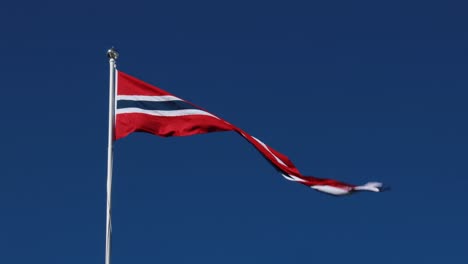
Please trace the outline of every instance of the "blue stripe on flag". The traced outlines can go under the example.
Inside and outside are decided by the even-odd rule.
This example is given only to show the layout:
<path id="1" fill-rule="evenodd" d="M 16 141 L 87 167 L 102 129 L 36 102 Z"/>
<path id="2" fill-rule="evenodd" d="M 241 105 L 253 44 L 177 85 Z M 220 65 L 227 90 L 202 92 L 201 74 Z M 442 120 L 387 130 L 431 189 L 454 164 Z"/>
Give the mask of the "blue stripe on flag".
<path id="1" fill-rule="evenodd" d="M 173 110 L 194 109 L 198 109 L 198 108 L 186 102 L 178 100 L 170 101 L 143 101 L 123 100 L 117 100 L 117 109 L 130 108 L 137 108 L 147 110 L 160 110 L 164 111 Z"/>

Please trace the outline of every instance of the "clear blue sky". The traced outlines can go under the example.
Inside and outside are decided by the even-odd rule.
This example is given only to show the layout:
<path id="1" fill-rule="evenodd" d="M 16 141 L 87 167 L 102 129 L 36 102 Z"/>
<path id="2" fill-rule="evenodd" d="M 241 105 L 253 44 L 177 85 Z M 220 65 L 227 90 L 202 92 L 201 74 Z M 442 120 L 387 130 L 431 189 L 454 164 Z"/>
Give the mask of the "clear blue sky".
<path id="1" fill-rule="evenodd" d="M 113 263 L 246 263 L 381 263 L 468 263 L 468 193 L 468 128 L 467 121 L 468 53 L 467 4 L 462 1 L 245 1 L 118 1 L 7 1 L 0 10 L 2 104 L 0 194 L 0 262 L 60 264 L 104 263 L 108 79 L 108 61 L 104 52 L 113 45 L 121 52 L 117 68 L 197 104 L 235 124 L 290 157 L 304 174 L 337 179 L 357 184 L 375 180 L 391 185 L 392 191 L 380 194 L 364 193 L 338 198 L 322 194 L 283 179 L 250 145 L 234 133 L 218 133 L 180 138 L 161 138 L 139 132 L 116 142 L 113 202 L 114 231 Z"/>

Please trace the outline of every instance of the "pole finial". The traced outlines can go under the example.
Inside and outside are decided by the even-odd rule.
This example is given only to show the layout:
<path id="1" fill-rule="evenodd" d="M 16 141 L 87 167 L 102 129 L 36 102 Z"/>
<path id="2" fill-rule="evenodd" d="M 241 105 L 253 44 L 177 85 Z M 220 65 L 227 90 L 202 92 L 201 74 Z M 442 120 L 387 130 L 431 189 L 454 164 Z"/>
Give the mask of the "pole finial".
<path id="1" fill-rule="evenodd" d="M 110 48 L 107 52 L 107 57 L 110 59 L 118 60 L 117 59 L 119 56 L 119 52 L 118 54 L 117 50 L 113 49 L 115 48 L 114 47 Z"/>

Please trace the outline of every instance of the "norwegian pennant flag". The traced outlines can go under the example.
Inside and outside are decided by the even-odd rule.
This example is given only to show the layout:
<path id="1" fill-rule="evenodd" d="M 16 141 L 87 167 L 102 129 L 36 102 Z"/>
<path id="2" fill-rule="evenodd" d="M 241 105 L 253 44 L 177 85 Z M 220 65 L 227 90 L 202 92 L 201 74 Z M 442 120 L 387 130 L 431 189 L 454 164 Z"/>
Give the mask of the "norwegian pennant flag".
<path id="1" fill-rule="evenodd" d="M 115 136 L 116 140 L 124 137 L 134 132 L 145 132 L 164 137 L 177 136 L 186 136 L 221 131 L 233 131 L 238 133 L 258 150 L 281 174 L 287 180 L 297 182 L 319 191 L 334 195 L 344 195 L 359 191 L 365 191 L 380 192 L 382 187 L 380 183 L 373 182 L 358 186 L 353 185 L 330 179 L 324 179 L 302 175 L 290 160 L 285 156 L 239 128 L 191 103 L 173 95 L 163 90 L 122 72 L 117 71 L 117 80 L 116 113 Z"/>

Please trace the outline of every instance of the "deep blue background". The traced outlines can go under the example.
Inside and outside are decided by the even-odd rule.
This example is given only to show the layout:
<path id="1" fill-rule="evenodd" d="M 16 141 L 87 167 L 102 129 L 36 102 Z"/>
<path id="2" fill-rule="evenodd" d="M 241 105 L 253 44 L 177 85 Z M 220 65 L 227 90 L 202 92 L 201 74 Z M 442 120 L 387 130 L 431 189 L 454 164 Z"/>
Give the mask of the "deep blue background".
<path id="1" fill-rule="evenodd" d="M 167 139 L 145 134 L 134 134 L 116 143 L 113 200 L 114 234 L 112 263 L 428 263 L 468 263 L 467 192 L 468 128 L 467 121 L 468 53 L 467 4 L 463 1 L 294 1 L 116 1 L 8 1 L 0 9 L 1 134 L 0 209 L 0 263 L 104 263 L 108 80 L 108 62 L 104 52 L 114 44 L 120 52 L 119 69 L 193 102 L 239 126 L 291 158 L 304 174 L 338 179 L 357 184 L 373 180 L 381 181 L 391 186 L 393 191 L 379 194 L 365 193 L 338 198 L 322 194 L 283 179 L 251 146 L 233 132 Z"/>

